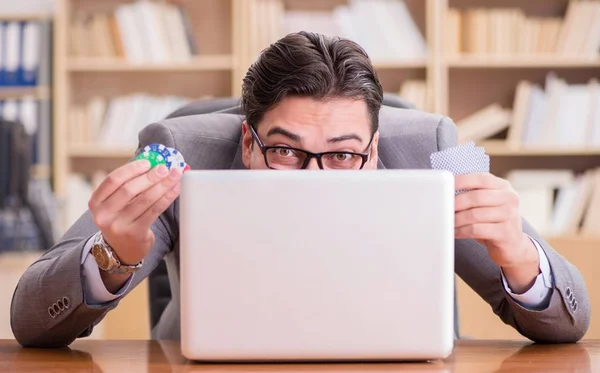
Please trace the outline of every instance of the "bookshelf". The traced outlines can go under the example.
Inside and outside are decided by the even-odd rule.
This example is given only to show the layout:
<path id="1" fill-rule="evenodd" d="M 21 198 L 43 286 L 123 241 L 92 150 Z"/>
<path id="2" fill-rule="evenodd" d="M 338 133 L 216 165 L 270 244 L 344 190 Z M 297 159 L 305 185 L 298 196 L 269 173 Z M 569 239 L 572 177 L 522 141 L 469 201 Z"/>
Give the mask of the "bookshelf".
<path id="1" fill-rule="evenodd" d="M 240 96 L 241 80 L 248 67 L 268 44 L 291 31 L 312 27 L 311 15 L 317 15 L 320 30 L 329 27 L 324 23 L 333 21 L 333 14 L 337 15 L 338 24 L 347 26 L 355 17 L 363 17 L 363 11 L 381 15 L 387 10 L 381 6 L 373 10 L 352 1 L 340 0 L 307 1 L 289 0 L 185 0 L 170 2 L 172 8 L 153 8 L 134 0 L 120 0 L 112 2 L 100 2 L 89 0 L 57 0 L 56 11 L 55 106 L 55 147 L 54 190 L 64 209 L 69 202 L 69 176 L 79 174 L 88 178 L 99 172 L 108 172 L 130 157 L 136 145 L 131 138 L 127 143 L 97 139 L 107 134 L 97 132 L 98 120 L 90 119 L 90 110 L 103 111 L 104 121 L 99 125 L 107 125 L 111 105 L 132 95 L 175 96 L 184 101 L 211 97 Z M 439 0 L 410 0 L 398 3 L 393 12 L 406 20 L 407 27 L 401 30 L 388 15 L 384 30 L 415 35 L 415 41 L 402 49 L 392 48 L 394 55 L 378 45 L 378 40 L 363 40 L 374 54 L 373 62 L 387 92 L 401 92 L 423 109 L 439 111 L 436 105 L 441 102 L 435 94 L 439 74 L 436 49 L 431 47 L 440 43 L 440 24 L 428 21 L 437 18 L 435 13 L 439 11 Z M 183 25 L 171 27 L 182 33 L 191 46 L 187 54 L 171 48 L 172 59 L 161 57 L 157 51 L 166 51 L 164 40 L 173 36 L 171 31 L 158 35 L 152 30 L 148 31 L 147 50 L 130 52 L 128 41 L 133 39 L 126 20 L 134 17 L 143 30 L 145 21 L 151 22 L 155 29 L 162 28 L 148 18 L 153 11 L 173 12 L 175 8 L 181 11 Z M 392 32 L 385 38 L 388 46 L 397 44 Z M 63 226 L 68 227 L 72 219 L 66 218 Z M 169 39 L 172 45 L 182 45 L 175 40 Z M 163 16 L 162 22 L 174 21 Z M 370 27 L 378 28 L 375 22 Z"/>
<path id="2" fill-rule="evenodd" d="M 201 56 L 196 58 L 189 62 L 184 63 L 154 64 L 134 64 L 119 60 L 79 59 L 74 59 L 69 62 L 67 68 L 70 72 L 134 72 L 138 71 L 157 72 L 176 72 L 215 71 L 223 70 L 228 71 L 233 70 L 233 60 L 231 55 L 213 55 L 211 56 Z"/>
<path id="3" fill-rule="evenodd" d="M 22 63 L 22 59 L 27 59 L 28 63 L 33 63 L 31 72 L 36 75 L 34 79 L 32 74 L 25 82 L 25 74 L 17 73 L 12 75 L 11 82 L 3 81 L 5 71 L 0 71 L 0 115 L 7 119 L 21 121 L 32 129 L 32 150 L 33 154 L 30 175 L 34 179 L 47 182 L 52 178 L 50 154 L 49 150 L 52 145 L 51 132 L 51 117 L 50 110 L 52 99 L 52 82 L 50 78 L 51 70 L 50 64 L 52 43 L 51 32 L 53 25 L 53 15 L 48 13 L 27 13 L 23 14 L 0 14 L 0 24 L 3 28 L 2 35 L 8 35 L 8 28 L 18 24 L 21 29 L 17 37 L 9 42 L 13 45 L 27 50 L 21 53 L 18 62 Z M 4 51 L 7 59 L 19 55 L 19 49 L 9 51 L 7 47 Z M 8 45 L 7 36 L 3 36 Z M 30 52 L 35 51 L 35 56 Z"/>
<path id="4" fill-rule="evenodd" d="M 495 56 L 491 57 L 481 56 L 462 56 L 448 59 L 448 67 L 453 68 L 468 68 L 491 69 L 506 69 L 510 68 L 519 69 L 542 69 L 551 68 L 555 69 L 574 68 L 600 68 L 600 59 L 563 58 L 557 58 L 553 56 L 541 56 L 529 57 L 515 56 L 508 58 L 499 57 Z"/>
<path id="5" fill-rule="evenodd" d="M 51 35 L 54 19 L 53 13 L 28 13 L 26 14 L 0 14 L 0 23 L 2 39 L 0 43 L 1 54 L 0 81 L 0 116 L 10 120 L 22 121 L 26 128 L 31 130 L 31 165 L 29 171 L 31 190 L 48 192 L 43 195 L 44 203 L 51 199 L 50 183 L 54 174 L 51 161 L 52 130 L 52 120 L 51 109 L 53 96 L 50 61 L 53 41 Z M 39 255 L 39 250 L 48 249 L 40 243 L 26 248 L 15 242 L 20 236 L 8 237 L 3 232 L 0 247 L 0 303 L 6 305 L 0 313 L 0 338 L 14 338 L 10 326 L 10 304 L 15 286 L 23 272 Z M 28 71 L 36 73 L 35 80 L 29 79 L 33 75 L 16 73 L 11 69 L 11 77 L 7 78 L 6 60 L 14 61 L 19 54 L 16 60 L 18 66 L 23 66 L 24 59 L 32 69 Z M 0 225 L 6 227 L 12 216 L 7 214 L 8 208 L 0 210 Z M 6 29 L 19 23 L 19 34 L 12 33 L 10 43 L 4 44 L 8 38 Z M 42 208 L 51 216 L 51 212 L 45 209 L 49 206 L 43 204 Z M 30 224 L 28 220 L 23 220 L 19 223 Z M 20 54 L 20 49 L 28 50 Z M 3 47 L 10 44 L 12 48 Z M 41 200 L 36 199 L 36 204 Z"/>
<path id="6" fill-rule="evenodd" d="M 600 41 L 586 39 L 595 30 L 600 36 L 600 2 L 583 2 L 589 14 L 598 14 L 594 20 L 576 7 L 581 6 L 567 0 L 522 1 L 514 0 L 445 0 L 441 10 L 447 27 L 441 69 L 443 87 L 436 94 L 442 97 L 443 113 L 450 116 L 459 126 L 459 135 L 471 134 L 491 157 L 491 172 L 512 181 L 523 202 L 525 215 L 531 223 L 536 222 L 552 246 L 581 270 L 587 283 L 593 306 L 600 300 L 594 295 L 600 284 L 588 265 L 599 257 L 594 249 L 600 242 L 600 226 L 591 212 L 594 194 L 600 193 L 600 186 L 596 183 L 592 192 L 586 188 L 600 164 L 600 146 L 595 144 L 592 127 L 586 130 L 577 126 L 582 122 L 581 113 L 592 113 L 591 106 L 574 99 L 589 93 L 590 102 L 593 96 L 590 80 L 600 77 Z M 515 331 L 503 324 L 465 283 L 458 280 L 458 296 L 462 335 L 486 339 L 523 339 Z M 586 338 L 594 338 L 600 335 L 600 330 L 592 315 L 592 324 Z M 563 213 L 575 211 L 581 202 L 590 204 L 588 212 L 582 215 Z M 541 171 L 550 179 L 545 186 L 541 180 L 532 182 L 530 176 Z M 589 223 L 578 231 L 572 227 L 583 219 Z M 535 99 L 530 86 L 537 86 Z M 568 135 L 566 140 L 555 134 Z M 533 121 L 544 125 L 534 127 Z M 583 106 L 573 107 L 573 102 Z M 594 50 L 588 47 L 594 43 Z M 515 176 L 519 171 L 521 178 Z"/>
<path id="7" fill-rule="evenodd" d="M 55 92 L 56 100 L 55 110 L 54 189 L 63 209 L 69 209 L 69 177 L 78 173 L 87 177 L 99 172 L 108 172 L 124 162 L 132 155 L 136 145 L 135 132 L 125 141 L 118 142 L 119 130 L 130 122 L 126 112 L 134 105 L 144 105 L 136 118 L 135 129 L 142 126 L 139 121 L 155 121 L 187 102 L 197 99 L 240 95 L 240 86 L 233 77 L 239 77 L 239 43 L 235 42 L 234 31 L 240 0 L 187 0 L 155 3 L 122 0 L 107 2 L 88 0 L 56 0 Z M 119 109 L 121 114 L 113 117 L 111 131 L 100 132 L 98 127 L 104 124 L 108 113 Z M 91 110 L 95 110 L 96 128 L 93 124 Z M 66 227 L 72 222 L 63 218 L 62 225 Z M 160 113 L 152 109 L 158 106 L 164 107 Z M 135 32 L 141 26 L 144 32 Z"/>
<path id="8" fill-rule="evenodd" d="M 517 169 L 569 170 L 579 173 L 600 167 L 600 144 L 568 145 L 550 142 L 529 144 L 511 134 L 516 115 L 518 86 L 525 81 L 544 88 L 551 73 L 568 85 L 583 85 L 600 76 L 600 53 L 592 48 L 598 41 L 586 38 L 600 22 L 587 15 L 600 13 L 579 10 L 568 0 L 404 0 L 404 8 L 387 9 L 374 0 L 369 8 L 354 0 L 179 0 L 170 2 L 184 11 L 188 20 L 187 29 L 195 45 L 195 53 L 175 61 L 165 61 L 151 53 L 144 58 L 129 58 L 117 47 L 107 48 L 106 35 L 94 36 L 85 29 L 90 23 L 101 29 L 120 6 L 136 4 L 134 0 L 97 1 L 91 0 L 57 0 L 56 10 L 55 83 L 52 93 L 54 97 L 54 159 L 53 178 L 56 195 L 64 203 L 68 202 L 70 176 L 79 174 L 91 177 L 118 167 L 132 155 L 135 145 L 98 141 L 98 134 L 79 133 L 77 140 L 72 139 L 72 129 L 92 127 L 90 117 L 82 114 L 95 98 L 102 97 L 105 110 L 119 98 L 140 93 L 160 97 L 171 95 L 191 100 L 212 97 L 239 96 L 242 77 L 263 48 L 286 33 L 303 28 L 319 31 L 335 30 L 345 36 L 355 36 L 370 54 L 385 91 L 399 93 L 421 109 L 450 116 L 459 126 L 459 132 L 466 132 L 465 120 L 496 104 L 496 132 L 477 139 L 491 157 L 492 172 L 502 177 Z M 590 247 L 600 242 L 600 234 L 570 234 L 551 238 L 557 249 L 567 255 L 575 247 Z M 504 334 L 494 329 L 480 329 L 467 323 L 463 329 L 474 331 L 473 336 L 495 338 Z M 87 35 L 87 40 L 103 47 L 85 51 L 78 33 Z M 354 34 L 344 26 L 351 22 L 364 28 Z M 384 16 L 384 21 L 373 22 L 373 14 Z M 461 297 L 463 311 L 469 302 L 468 297 Z M 151 51 L 165 50 L 149 42 Z M 94 14 L 105 14 L 106 18 L 95 19 Z M 0 90 L 0 97 L 14 92 Z M 489 118 L 477 117 L 480 125 Z M 394 14 L 391 24 L 389 14 Z"/>

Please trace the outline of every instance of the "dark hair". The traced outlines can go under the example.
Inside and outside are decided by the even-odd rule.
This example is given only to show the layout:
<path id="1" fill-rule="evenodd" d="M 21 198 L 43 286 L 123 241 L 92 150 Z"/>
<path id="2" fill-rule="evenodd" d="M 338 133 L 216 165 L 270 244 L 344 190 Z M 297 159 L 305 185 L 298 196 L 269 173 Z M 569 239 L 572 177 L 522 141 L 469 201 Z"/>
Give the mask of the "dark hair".
<path id="1" fill-rule="evenodd" d="M 263 50 L 256 62 L 252 64 L 243 80 L 241 105 L 248 123 L 255 127 L 261 120 L 265 112 L 273 108 L 287 96 L 305 96 L 320 99 L 336 97 L 344 97 L 365 100 L 371 119 L 372 134 L 377 131 L 379 123 L 379 112 L 383 98 L 383 90 L 369 58 L 365 51 L 357 44 L 349 40 L 338 37 L 331 37 L 316 33 L 304 31 L 287 35 Z"/>

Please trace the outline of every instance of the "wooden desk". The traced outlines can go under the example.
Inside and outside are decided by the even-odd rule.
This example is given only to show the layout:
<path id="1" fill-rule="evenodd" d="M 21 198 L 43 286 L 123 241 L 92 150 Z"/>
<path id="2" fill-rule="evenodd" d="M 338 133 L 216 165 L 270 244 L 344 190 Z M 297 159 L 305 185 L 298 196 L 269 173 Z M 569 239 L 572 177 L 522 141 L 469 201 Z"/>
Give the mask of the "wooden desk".
<path id="1" fill-rule="evenodd" d="M 119 341 L 81 340 L 64 349 L 23 349 L 14 341 L 0 340 L 0 372 L 88 372 L 92 373 L 109 372 L 123 372 L 127 373 L 148 372 L 152 373 L 169 372 L 287 372 L 435 372 L 451 372 L 455 373 L 468 372 L 482 373 L 491 372 L 548 372 L 590 372 L 600 370 L 600 341 L 584 341 L 578 344 L 558 345 L 534 345 L 524 342 L 500 341 L 460 341 L 452 355 L 444 361 L 424 363 L 329 364 L 202 364 L 190 362 L 181 356 L 178 342 L 169 341 Z"/>

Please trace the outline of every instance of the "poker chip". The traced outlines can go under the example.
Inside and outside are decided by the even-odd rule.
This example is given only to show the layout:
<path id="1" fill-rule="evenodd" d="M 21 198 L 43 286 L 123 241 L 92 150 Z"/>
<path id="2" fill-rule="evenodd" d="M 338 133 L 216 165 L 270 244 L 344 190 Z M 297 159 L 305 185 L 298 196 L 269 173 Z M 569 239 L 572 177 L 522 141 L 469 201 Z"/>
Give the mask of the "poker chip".
<path id="1" fill-rule="evenodd" d="M 178 151 L 177 150 L 172 148 L 168 148 L 171 154 L 171 164 L 170 169 L 173 168 L 183 171 L 186 165 L 183 155 Z"/>
<path id="2" fill-rule="evenodd" d="M 149 161 L 151 165 L 151 169 L 161 164 L 165 164 L 166 166 L 166 162 L 164 158 L 161 154 L 151 151 L 142 151 L 136 158 L 137 160 L 141 159 L 145 159 Z"/>
<path id="3" fill-rule="evenodd" d="M 166 166 L 170 169 L 172 168 L 172 163 L 173 165 L 174 159 L 173 155 L 171 152 L 170 148 L 169 148 L 164 145 L 156 143 L 152 143 L 154 144 L 147 145 L 144 149 L 144 151 L 151 152 L 153 152 L 159 154 L 164 158 Z"/>
<path id="4" fill-rule="evenodd" d="M 151 164 L 151 168 L 158 166 L 160 164 L 164 164 L 169 170 L 178 169 L 184 172 L 191 170 L 191 167 L 186 163 L 182 154 L 177 150 L 158 143 L 154 143 L 144 147 L 141 153 L 135 159 L 145 159 L 149 160 Z"/>

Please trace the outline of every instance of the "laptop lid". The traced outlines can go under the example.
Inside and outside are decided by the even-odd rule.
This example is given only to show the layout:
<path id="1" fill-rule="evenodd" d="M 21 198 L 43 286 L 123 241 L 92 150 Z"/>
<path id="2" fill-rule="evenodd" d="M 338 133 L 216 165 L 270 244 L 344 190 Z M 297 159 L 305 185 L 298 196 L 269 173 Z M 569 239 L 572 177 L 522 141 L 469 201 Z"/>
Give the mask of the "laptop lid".
<path id="1" fill-rule="evenodd" d="M 454 270 L 454 180 L 450 172 L 433 170 L 313 171 L 229 170 L 187 172 L 183 177 L 180 201 L 181 341 L 183 354 L 189 359 L 218 361 L 279 360 L 416 360 L 442 358 L 451 354 L 454 340 L 453 320 Z"/>

